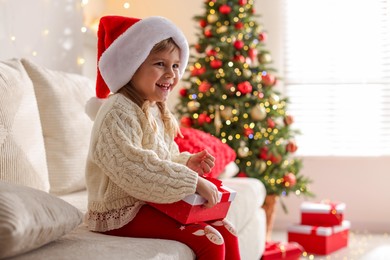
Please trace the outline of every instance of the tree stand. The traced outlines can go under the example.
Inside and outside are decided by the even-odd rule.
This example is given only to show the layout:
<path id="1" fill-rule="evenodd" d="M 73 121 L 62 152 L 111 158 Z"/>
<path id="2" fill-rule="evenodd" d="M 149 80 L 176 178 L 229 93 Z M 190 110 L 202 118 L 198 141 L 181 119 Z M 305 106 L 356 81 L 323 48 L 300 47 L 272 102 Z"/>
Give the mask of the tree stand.
<path id="1" fill-rule="evenodd" d="M 266 241 L 271 241 L 272 231 L 274 223 L 275 218 L 276 208 L 275 207 L 279 198 L 279 196 L 275 195 L 267 195 L 265 199 L 265 201 L 262 207 L 265 211 L 266 215 L 266 219 L 267 223 L 266 228 Z"/>

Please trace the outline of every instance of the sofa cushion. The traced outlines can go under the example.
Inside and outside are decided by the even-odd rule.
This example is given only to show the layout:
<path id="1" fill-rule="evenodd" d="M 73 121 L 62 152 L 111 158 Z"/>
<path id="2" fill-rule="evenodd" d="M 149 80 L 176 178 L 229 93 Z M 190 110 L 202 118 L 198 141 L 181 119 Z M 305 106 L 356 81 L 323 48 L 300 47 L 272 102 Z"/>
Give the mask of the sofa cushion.
<path id="1" fill-rule="evenodd" d="M 0 181 L 0 258 L 14 256 L 42 246 L 68 233 L 78 226 L 82 221 L 82 213 L 70 204 L 46 192 L 21 185 L 13 184 Z"/>
<path id="2" fill-rule="evenodd" d="M 49 181 L 44 144 L 38 108 L 35 97 L 33 85 L 20 60 L 15 59 L 1 62 L 0 63 L 0 180 L 24 185 L 49 192 Z"/>
<path id="3" fill-rule="evenodd" d="M 85 167 L 86 157 L 88 152 L 92 122 L 85 112 L 85 105 L 88 99 L 94 96 L 94 85 L 93 81 L 80 75 L 56 71 L 51 70 L 37 65 L 26 59 L 21 59 L 34 85 L 40 115 L 42 123 L 50 183 L 50 193 L 63 194 L 85 189 Z"/>
<path id="4" fill-rule="evenodd" d="M 215 165 L 213 169 L 206 175 L 211 177 L 216 178 L 225 171 L 225 167 L 230 163 L 235 161 L 236 155 L 235 151 L 231 147 L 224 143 L 219 139 L 212 135 L 203 131 L 197 129 L 181 127 L 181 132 L 184 137 L 176 137 L 175 140 L 179 148 L 180 152 L 186 151 L 192 153 L 196 153 L 206 149 L 209 153 L 215 157 Z"/>

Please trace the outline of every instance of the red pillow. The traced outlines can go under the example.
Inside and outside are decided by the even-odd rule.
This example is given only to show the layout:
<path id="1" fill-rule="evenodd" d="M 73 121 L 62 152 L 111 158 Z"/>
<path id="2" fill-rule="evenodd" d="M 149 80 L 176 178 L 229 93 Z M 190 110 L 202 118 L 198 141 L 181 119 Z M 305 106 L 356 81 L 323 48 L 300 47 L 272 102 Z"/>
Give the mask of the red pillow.
<path id="1" fill-rule="evenodd" d="M 226 144 L 221 142 L 221 140 L 206 132 L 192 128 L 181 127 L 181 131 L 183 135 L 183 138 L 179 137 L 179 136 L 175 138 L 175 142 L 176 142 L 179 148 L 180 152 L 186 151 L 194 154 L 203 150 L 206 149 L 209 153 L 215 157 L 215 165 L 211 172 L 205 175 L 209 177 L 217 178 L 224 170 L 227 165 L 232 162 L 236 159 L 236 153 L 231 147 Z"/>

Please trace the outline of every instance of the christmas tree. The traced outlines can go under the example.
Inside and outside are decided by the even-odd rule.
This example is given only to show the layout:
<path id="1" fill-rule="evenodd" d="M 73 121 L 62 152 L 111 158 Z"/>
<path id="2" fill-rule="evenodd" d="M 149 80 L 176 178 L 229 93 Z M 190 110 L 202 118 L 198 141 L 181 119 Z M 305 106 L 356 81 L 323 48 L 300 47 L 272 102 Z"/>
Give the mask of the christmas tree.
<path id="1" fill-rule="evenodd" d="M 292 128 L 293 118 L 287 111 L 288 100 L 280 94 L 276 88 L 279 79 L 276 70 L 271 68 L 272 58 L 270 52 L 266 50 L 265 45 L 267 34 L 256 20 L 258 16 L 254 14 L 253 0 L 206 0 L 204 3 L 205 15 L 193 17 L 199 23 L 198 42 L 190 47 L 195 51 L 190 58 L 188 76 L 184 77 L 183 81 L 185 85 L 180 91 L 180 100 L 176 108 L 182 126 L 200 129 L 217 137 L 236 151 L 237 157 L 236 162 L 240 170 L 239 176 L 247 176 L 257 178 L 263 182 L 269 195 L 287 196 L 291 191 L 297 195 L 312 195 L 307 186 L 310 180 L 299 174 L 302 164 L 301 160 L 292 155 L 298 149 L 293 137 L 299 132 Z"/>

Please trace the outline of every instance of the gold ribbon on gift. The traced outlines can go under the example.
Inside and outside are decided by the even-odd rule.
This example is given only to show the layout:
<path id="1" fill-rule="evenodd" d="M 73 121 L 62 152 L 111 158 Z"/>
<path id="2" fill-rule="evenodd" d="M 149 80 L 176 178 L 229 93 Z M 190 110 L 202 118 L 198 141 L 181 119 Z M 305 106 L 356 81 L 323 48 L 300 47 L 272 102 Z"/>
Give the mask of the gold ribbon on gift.
<path id="1" fill-rule="evenodd" d="M 341 219 L 341 215 L 337 215 L 338 212 L 336 208 L 338 204 L 337 202 L 332 202 L 329 200 L 322 200 L 321 203 L 325 204 L 330 206 L 330 210 L 329 213 L 333 215 L 335 215 L 336 218 L 339 222 Z"/>
<path id="2" fill-rule="evenodd" d="M 286 254 L 286 249 L 285 244 L 284 244 L 280 242 L 266 242 L 266 246 L 265 250 L 267 251 L 268 250 L 273 250 L 277 249 L 281 252 L 282 258 L 285 258 L 287 253 Z"/>

